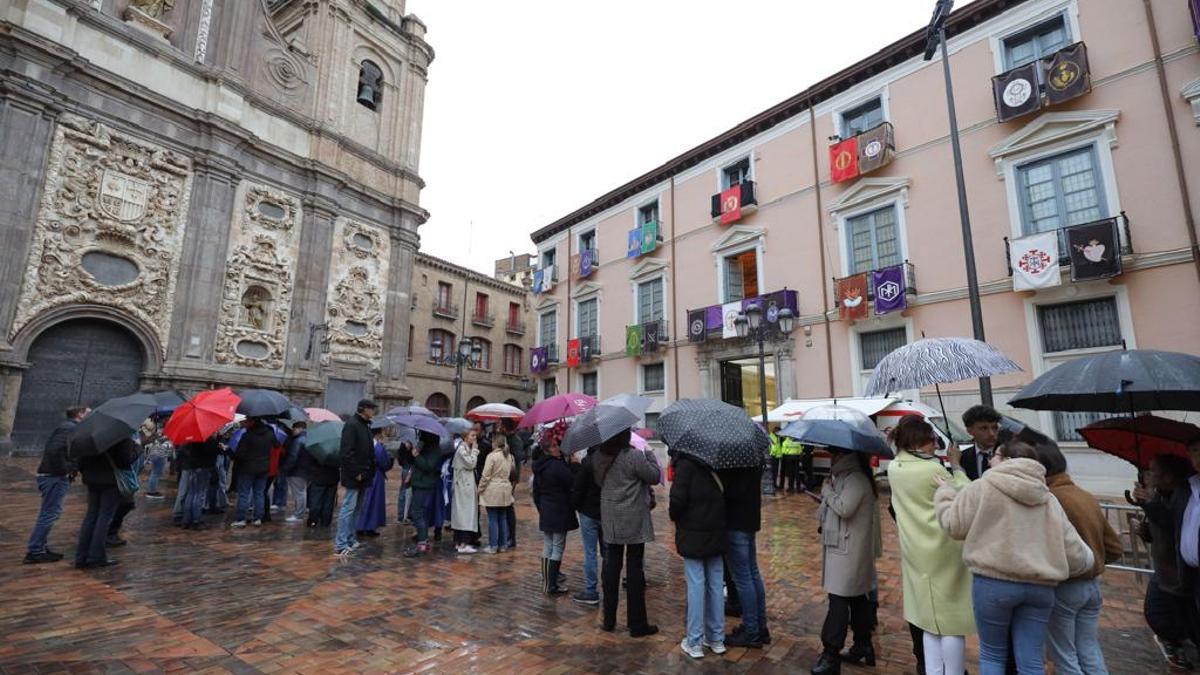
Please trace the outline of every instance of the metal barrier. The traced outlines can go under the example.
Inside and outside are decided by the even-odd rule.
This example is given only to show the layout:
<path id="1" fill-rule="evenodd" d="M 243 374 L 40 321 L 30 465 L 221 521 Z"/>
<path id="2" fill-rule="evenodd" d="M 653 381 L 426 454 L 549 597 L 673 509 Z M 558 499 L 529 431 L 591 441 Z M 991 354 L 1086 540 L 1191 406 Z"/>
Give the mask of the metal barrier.
<path id="1" fill-rule="evenodd" d="M 1142 575 L 1150 575 L 1154 572 L 1148 544 L 1138 535 L 1145 516 L 1141 508 L 1132 505 L 1109 503 L 1100 503 L 1106 518 L 1116 531 L 1123 545 L 1124 553 L 1120 559 L 1107 565 L 1108 569 L 1132 572 Z"/>

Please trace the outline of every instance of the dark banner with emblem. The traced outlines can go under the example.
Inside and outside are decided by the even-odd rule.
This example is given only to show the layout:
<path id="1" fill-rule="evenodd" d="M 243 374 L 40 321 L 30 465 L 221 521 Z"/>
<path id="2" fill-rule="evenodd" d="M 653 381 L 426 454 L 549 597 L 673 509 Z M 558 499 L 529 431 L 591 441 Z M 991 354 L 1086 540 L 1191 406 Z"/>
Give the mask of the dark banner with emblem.
<path id="1" fill-rule="evenodd" d="M 992 78 L 995 107 L 998 121 L 1003 122 L 1037 111 L 1041 106 L 1041 98 L 1037 84 L 1038 65 L 1035 61 Z"/>
<path id="2" fill-rule="evenodd" d="M 1189 7 L 1192 20 L 1194 33 L 1197 39 L 1200 40 L 1200 0 L 1189 0 Z"/>
<path id="3" fill-rule="evenodd" d="M 890 123 L 884 122 L 858 135 L 858 170 L 860 174 L 867 174 L 888 164 L 892 159 L 894 148 L 893 129 Z"/>
<path id="4" fill-rule="evenodd" d="M 707 336 L 706 313 L 706 309 L 699 309 L 688 311 L 688 342 L 701 343 L 705 341 Z"/>
<path id="5" fill-rule="evenodd" d="M 1116 217 L 1105 220 L 1066 228 L 1066 238 L 1071 264 L 1071 281 L 1080 281 L 1110 278 L 1121 274 L 1122 266 L 1118 225 Z"/>
<path id="6" fill-rule="evenodd" d="M 643 353 L 652 353 L 657 351 L 659 347 L 659 340 L 661 325 L 661 321 L 651 321 L 643 324 L 641 328 L 643 348 Z"/>
<path id="7" fill-rule="evenodd" d="M 1054 105 L 1065 102 L 1087 93 L 1091 90 L 1091 82 L 1085 43 L 1079 42 L 1064 48 L 1042 62 L 1045 68 L 1043 75 L 1044 87 L 1048 105 Z"/>
<path id="8" fill-rule="evenodd" d="M 598 355 L 598 350 L 596 344 L 597 340 L 596 336 L 589 335 L 579 338 L 579 356 L 580 360 L 586 363 Z"/>

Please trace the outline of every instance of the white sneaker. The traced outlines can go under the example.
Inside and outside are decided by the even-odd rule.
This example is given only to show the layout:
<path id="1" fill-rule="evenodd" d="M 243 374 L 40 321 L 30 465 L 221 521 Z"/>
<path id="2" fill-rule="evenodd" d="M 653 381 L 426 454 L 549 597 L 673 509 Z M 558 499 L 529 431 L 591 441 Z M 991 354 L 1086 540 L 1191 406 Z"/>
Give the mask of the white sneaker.
<path id="1" fill-rule="evenodd" d="M 488 546 L 484 548 L 483 547 L 482 552 L 489 554 L 493 554 L 497 552 L 497 551 L 496 547 Z"/>
<path id="2" fill-rule="evenodd" d="M 252 525 L 255 527 L 261 527 L 262 523 L 262 520 L 258 519 L 257 519 L 253 521 Z"/>
<path id="3" fill-rule="evenodd" d="M 478 549 L 470 545 L 462 545 L 457 549 L 458 553 L 465 554 L 473 554 L 478 552 Z"/>
<path id="4" fill-rule="evenodd" d="M 694 659 L 700 659 L 704 657 L 704 652 L 701 646 L 697 646 L 689 645 L 686 637 L 681 640 L 680 647 L 685 654 Z"/>
<path id="5" fill-rule="evenodd" d="M 355 541 L 349 548 L 350 551 L 358 551 L 363 545 L 361 542 Z"/>
<path id="6" fill-rule="evenodd" d="M 302 519 L 294 515 L 290 515 L 285 518 L 285 523 L 296 523 L 301 521 Z"/>
<path id="7" fill-rule="evenodd" d="M 270 506 L 270 510 L 273 514 L 282 510 L 282 507 L 273 504 Z"/>
<path id="8" fill-rule="evenodd" d="M 702 643 L 703 647 L 707 648 L 715 654 L 720 655 L 726 653 L 727 651 L 723 641 L 711 642 L 706 639 Z"/>
<path id="9" fill-rule="evenodd" d="M 247 523 L 245 520 L 237 520 L 239 521 L 234 521 L 231 525 L 232 528 L 242 528 L 246 527 Z"/>

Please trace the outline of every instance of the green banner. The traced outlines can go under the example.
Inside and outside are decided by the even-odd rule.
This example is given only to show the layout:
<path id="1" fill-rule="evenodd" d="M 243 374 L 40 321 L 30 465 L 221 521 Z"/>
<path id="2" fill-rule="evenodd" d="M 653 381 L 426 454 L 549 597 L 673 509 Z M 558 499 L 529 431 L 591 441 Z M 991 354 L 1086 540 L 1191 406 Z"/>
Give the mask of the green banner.
<path id="1" fill-rule="evenodd" d="M 626 338 L 625 347 L 627 356 L 638 356 L 642 351 L 642 327 L 639 325 L 631 325 L 626 327 Z"/>
<path id="2" fill-rule="evenodd" d="M 658 224 L 656 220 L 643 224 L 641 228 L 642 232 L 642 237 L 641 252 L 643 255 L 651 253 L 657 248 L 658 242 Z"/>

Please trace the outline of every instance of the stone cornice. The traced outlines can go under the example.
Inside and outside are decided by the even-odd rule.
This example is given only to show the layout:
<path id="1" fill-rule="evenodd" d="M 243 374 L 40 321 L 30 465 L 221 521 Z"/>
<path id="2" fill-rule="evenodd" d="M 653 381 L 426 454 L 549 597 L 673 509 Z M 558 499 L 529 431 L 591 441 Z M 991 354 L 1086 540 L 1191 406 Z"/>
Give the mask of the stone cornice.
<path id="1" fill-rule="evenodd" d="M 492 277 L 420 251 L 418 250 L 416 264 L 420 266 L 425 266 L 448 273 L 491 288 L 524 298 L 527 293 L 526 289 Z"/>

